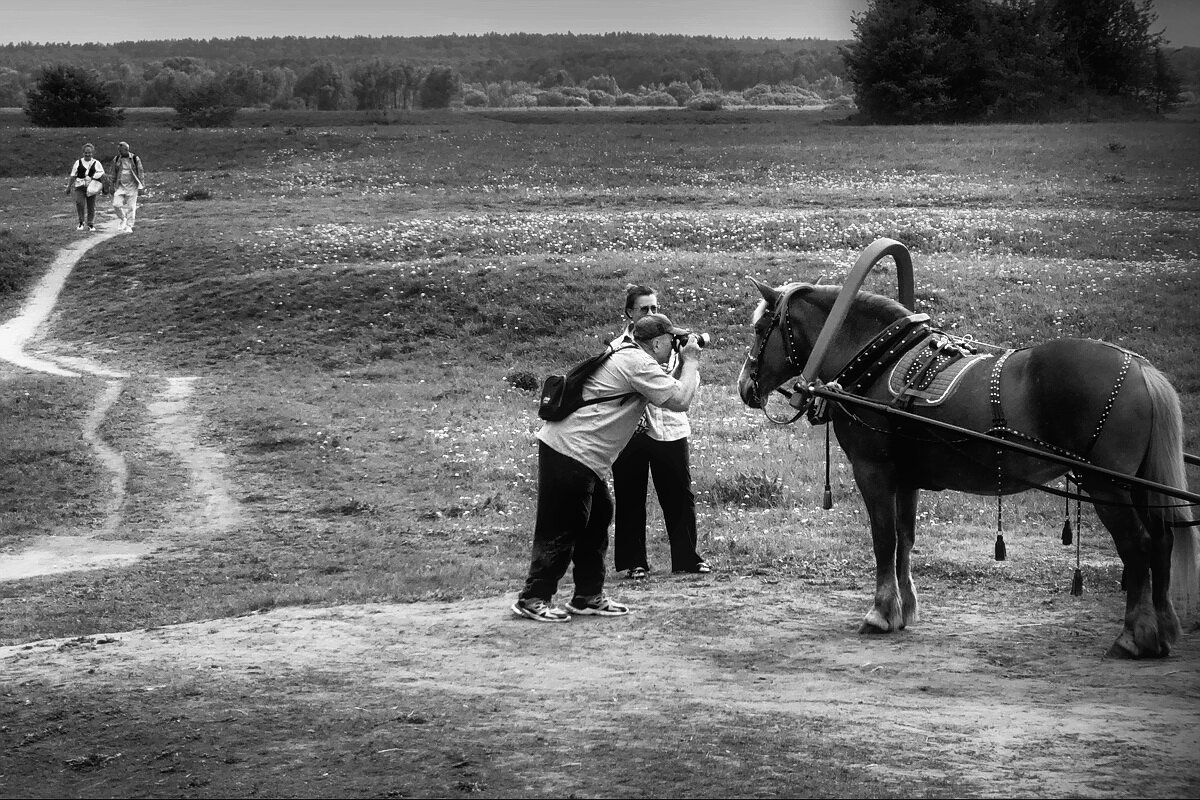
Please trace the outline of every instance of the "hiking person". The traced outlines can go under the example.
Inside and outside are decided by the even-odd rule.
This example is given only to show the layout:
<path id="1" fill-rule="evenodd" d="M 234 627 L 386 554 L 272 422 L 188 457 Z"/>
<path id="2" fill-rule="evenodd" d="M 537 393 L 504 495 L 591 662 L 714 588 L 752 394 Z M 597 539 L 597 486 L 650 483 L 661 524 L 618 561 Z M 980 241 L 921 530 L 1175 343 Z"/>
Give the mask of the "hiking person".
<path id="1" fill-rule="evenodd" d="M 132 232 L 135 225 L 138 199 L 144 189 L 144 175 L 141 159 L 130 151 L 128 143 L 123 141 L 118 143 L 118 153 L 109 164 L 112 177 L 113 196 L 112 205 L 120 221 L 119 232 Z"/>
<path id="2" fill-rule="evenodd" d="M 73 191 L 78 220 L 77 230 L 83 230 L 86 222 L 89 231 L 95 231 L 95 210 L 96 192 L 89 192 L 89 185 L 92 180 L 98 180 L 104 176 L 104 168 L 100 161 L 94 158 L 95 149 L 93 144 L 88 143 L 83 146 L 81 157 L 75 161 L 70 170 L 67 181 L 66 192 L 69 196 Z"/>

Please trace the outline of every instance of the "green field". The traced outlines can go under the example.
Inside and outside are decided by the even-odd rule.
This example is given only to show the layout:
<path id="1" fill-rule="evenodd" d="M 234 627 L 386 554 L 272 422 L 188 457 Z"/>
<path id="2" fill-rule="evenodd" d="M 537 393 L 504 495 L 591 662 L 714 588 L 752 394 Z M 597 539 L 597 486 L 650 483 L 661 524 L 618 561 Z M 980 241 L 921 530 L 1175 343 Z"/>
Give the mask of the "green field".
<path id="1" fill-rule="evenodd" d="M 100 434 L 127 459 L 126 503 L 116 538 L 156 542 L 187 513 L 188 471 L 155 441 L 148 408 L 171 378 L 196 376 L 202 439 L 219 450 L 246 523 L 228 537 L 171 538 L 169 553 L 128 568 L 0 583 L 0 643 L 228 616 L 281 605 L 490 597 L 517 590 L 524 577 L 532 528 L 536 457 L 534 383 L 589 353 L 620 327 L 623 284 L 650 283 L 673 319 L 714 336 L 702 362 L 702 393 L 691 414 L 702 550 L 720 570 L 785 574 L 837 585 L 869 583 L 872 570 L 865 516 L 841 454 L 834 447 L 835 510 L 821 512 L 823 430 L 772 425 L 741 405 L 732 386 L 749 341 L 748 320 L 758 296 L 748 279 L 840 281 L 862 248 L 883 235 L 901 241 L 915 253 L 918 308 L 955 333 L 1013 347 L 1059 336 L 1096 336 L 1134 349 L 1163 368 L 1183 395 L 1189 452 L 1200 451 L 1200 123 L 1163 121 L 1053 125 L 858 127 L 816 111 L 414 113 L 384 120 L 356 114 L 243 114 L 236 129 L 174 130 L 166 113 L 130 113 L 127 127 L 113 130 L 30 130 L 16 114 L 0 115 L 7 157 L 0 167 L 0 322 L 11 317 L 57 250 L 78 237 L 62 178 L 85 140 L 107 158 L 122 138 L 144 159 L 152 192 L 139 211 L 138 231 L 93 248 L 72 273 L 47 332 L 55 352 L 86 358 L 130 375 Z M 78 432 L 101 381 L 36 375 L 0 364 L 0 548 L 13 553 L 42 534 L 97 532 L 111 480 Z M 917 572 L 967 582 L 988 581 L 995 499 L 928 493 L 921 507 Z M 1031 494 L 1006 503 L 1006 539 L 1019 564 L 1002 579 L 1065 592 L 1075 556 L 1057 544 L 1063 501 Z M 1110 543 L 1085 511 L 1084 559 L 1089 580 L 1109 581 L 1119 569 Z M 894 276 L 882 269 L 869 288 L 891 295 Z M 665 566 L 665 537 L 655 528 L 652 559 Z"/>

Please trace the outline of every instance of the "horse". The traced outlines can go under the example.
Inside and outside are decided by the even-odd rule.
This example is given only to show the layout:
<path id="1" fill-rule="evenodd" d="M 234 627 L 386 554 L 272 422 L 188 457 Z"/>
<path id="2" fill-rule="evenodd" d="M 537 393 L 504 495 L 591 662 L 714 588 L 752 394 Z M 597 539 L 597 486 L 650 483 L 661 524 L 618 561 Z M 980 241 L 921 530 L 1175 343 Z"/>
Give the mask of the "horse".
<path id="1" fill-rule="evenodd" d="M 1163 373 L 1137 354 L 1098 340 L 1064 338 L 988 356 L 931 328 L 932 345 L 920 330 L 923 317 L 891 298 L 856 290 L 837 329 L 820 337 L 842 287 L 798 282 L 774 288 L 754 279 L 762 298 L 752 316 L 754 341 L 738 377 L 738 393 L 747 407 L 764 408 L 768 397 L 790 379 L 801 375 L 791 404 L 814 415 L 801 383 L 833 385 L 891 408 L 907 401 L 907 413 L 895 415 L 878 406 L 827 401 L 822 411 L 846 455 L 869 516 L 876 566 L 875 598 L 859 633 L 893 633 L 919 621 L 919 605 L 910 562 L 920 490 L 951 490 L 984 495 L 1010 494 L 1036 487 L 1069 471 L 1071 467 L 1028 454 L 1032 450 L 1068 456 L 1087 464 L 1187 492 L 1179 396 Z M 1128 658 L 1166 657 L 1181 631 L 1170 587 L 1187 610 L 1200 590 L 1199 543 L 1177 500 L 1087 469 L 1074 472 L 1114 542 L 1125 569 L 1126 606 L 1123 629 L 1105 655 Z M 971 360 L 936 404 L 919 404 L 921 392 L 898 398 L 887 367 L 911 339 L 940 352 L 943 360 Z M 1025 450 L 1001 448 L 979 436 L 942 434 L 938 422 L 1025 445 Z M 815 347 L 822 354 L 815 375 L 801 374 Z"/>

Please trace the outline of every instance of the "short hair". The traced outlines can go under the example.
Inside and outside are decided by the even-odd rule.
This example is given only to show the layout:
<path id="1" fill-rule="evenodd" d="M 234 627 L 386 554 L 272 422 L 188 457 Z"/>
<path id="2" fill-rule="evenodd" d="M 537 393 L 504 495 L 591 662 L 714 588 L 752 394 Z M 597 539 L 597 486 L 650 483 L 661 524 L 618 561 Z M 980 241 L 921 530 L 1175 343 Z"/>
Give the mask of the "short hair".
<path id="1" fill-rule="evenodd" d="M 95 149 L 95 145 L 89 142 L 83 145 L 83 148 L 86 148 L 91 147 L 94 151 Z"/>
<path id="2" fill-rule="evenodd" d="M 626 284 L 626 297 L 625 308 L 627 311 L 633 308 L 637 299 L 644 296 L 653 295 L 657 295 L 656 291 L 648 286 L 637 284 Z"/>

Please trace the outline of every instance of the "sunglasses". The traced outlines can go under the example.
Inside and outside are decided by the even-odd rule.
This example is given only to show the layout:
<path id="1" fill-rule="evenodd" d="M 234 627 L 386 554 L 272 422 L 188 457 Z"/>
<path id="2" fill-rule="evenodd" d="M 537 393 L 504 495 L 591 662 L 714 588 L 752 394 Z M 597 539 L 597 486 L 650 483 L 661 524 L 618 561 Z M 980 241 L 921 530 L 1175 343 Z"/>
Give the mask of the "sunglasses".
<path id="1" fill-rule="evenodd" d="M 657 313 L 658 309 L 658 305 L 642 305 L 638 306 L 636 310 L 646 313 Z"/>

